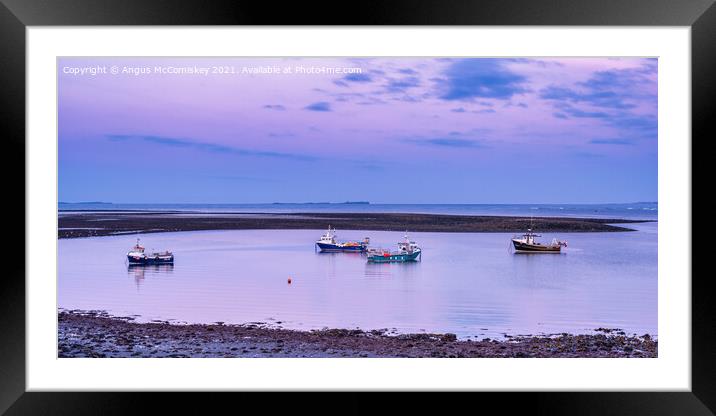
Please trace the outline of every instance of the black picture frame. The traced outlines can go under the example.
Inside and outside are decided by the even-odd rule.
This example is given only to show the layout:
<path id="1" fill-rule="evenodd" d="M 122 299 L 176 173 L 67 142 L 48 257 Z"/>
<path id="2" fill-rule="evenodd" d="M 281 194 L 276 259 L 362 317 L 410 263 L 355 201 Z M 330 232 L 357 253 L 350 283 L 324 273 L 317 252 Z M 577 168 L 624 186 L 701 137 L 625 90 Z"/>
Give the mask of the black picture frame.
<path id="1" fill-rule="evenodd" d="M 451 25 L 686 26 L 691 27 L 692 67 L 692 143 L 705 139 L 711 119 L 716 81 L 716 7 L 713 0 L 670 1 L 666 0 L 516 0 L 448 1 L 430 0 L 419 2 L 413 0 L 369 1 L 346 4 L 324 1 L 259 2 L 219 0 L 209 3 L 193 0 L 66 0 L 49 2 L 38 0 L 0 0 L 0 103 L 0 119 L 5 147 L 2 168 L 5 192 L 11 204 L 22 203 L 25 213 L 25 183 L 16 179 L 25 167 L 25 135 L 25 62 L 26 26 L 157 25 Z M 405 409 L 411 404 L 428 411 L 457 412 L 466 404 L 476 412 L 497 404 L 497 411 L 579 415 L 625 414 L 630 415 L 713 415 L 716 410 L 716 350 L 713 346 L 716 329 L 716 313 L 709 289 L 711 277 L 709 273 L 692 277 L 692 388 L 690 392 L 481 393 L 466 400 L 457 400 L 422 395 L 420 401 L 413 398 L 391 398 L 388 404 L 379 404 L 359 393 L 340 393 L 331 398 L 342 407 L 331 409 L 343 413 L 366 413 L 378 405 L 384 410 Z M 236 395 L 172 394 L 151 395 L 140 393 L 30 393 L 25 391 L 25 262 L 7 263 L 0 288 L 0 414 L 126 414 L 148 409 L 149 402 L 205 415 L 228 402 L 236 409 Z M 313 394 L 269 403 L 271 410 L 315 408 L 317 399 Z M 25 239 L 25 223 L 10 220 L 6 228 L 16 252 L 20 235 Z"/>

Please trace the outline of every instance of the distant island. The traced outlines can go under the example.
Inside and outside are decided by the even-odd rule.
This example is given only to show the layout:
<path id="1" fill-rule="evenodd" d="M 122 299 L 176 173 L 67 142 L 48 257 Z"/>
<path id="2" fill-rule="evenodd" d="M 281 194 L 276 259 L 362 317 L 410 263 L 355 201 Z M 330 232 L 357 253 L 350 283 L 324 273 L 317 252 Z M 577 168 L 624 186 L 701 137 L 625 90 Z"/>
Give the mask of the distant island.
<path id="1" fill-rule="evenodd" d="M 112 203 L 111 202 L 91 201 L 71 202 L 63 202 L 61 201 L 57 203 L 60 205 L 112 205 Z"/>
<path id="2" fill-rule="evenodd" d="M 367 201 L 347 201 L 345 202 L 336 203 L 332 202 L 304 202 L 296 203 L 274 202 L 271 204 L 275 205 L 341 205 L 345 204 L 360 205 L 367 205 L 371 203 Z"/>

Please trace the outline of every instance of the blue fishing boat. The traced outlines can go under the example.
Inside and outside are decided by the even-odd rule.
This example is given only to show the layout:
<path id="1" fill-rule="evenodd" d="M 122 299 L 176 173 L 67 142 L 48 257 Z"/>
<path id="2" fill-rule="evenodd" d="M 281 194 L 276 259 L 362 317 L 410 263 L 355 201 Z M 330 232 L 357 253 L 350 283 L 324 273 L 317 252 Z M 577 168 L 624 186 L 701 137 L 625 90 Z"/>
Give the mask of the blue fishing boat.
<path id="1" fill-rule="evenodd" d="M 156 252 L 149 254 L 145 253 L 145 248 L 139 244 L 139 239 L 137 239 L 137 243 L 127 254 L 127 259 L 130 265 L 140 265 L 169 264 L 173 264 L 174 258 L 173 253 L 168 251 L 162 252 Z"/>
<path id="2" fill-rule="evenodd" d="M 392 251 L 381 249 L 374 249 L 372 248 L 368 250 L 368 262 L 378 263 L 401 262 L 411 262 L 420 260 L 421 256 L 421 250 L 414 241 L 410 240 L 407 234 L 404 237 L 404 241 L 398 243 L 398 251 Z"/>
<path id="3" fill-rule="evenodd" d="M 352 241 L 339 243 L 336 239 L 335 228 L 332 230 L 329 224 L 327 232 L 316 242 L 316 246 L 320 249 L 321 252 L 341 252 L 345 251 L 350 252 L 362 252 L 366 251 L 370 241 L 367 236 L 362 242 L 356 242 Z"/>

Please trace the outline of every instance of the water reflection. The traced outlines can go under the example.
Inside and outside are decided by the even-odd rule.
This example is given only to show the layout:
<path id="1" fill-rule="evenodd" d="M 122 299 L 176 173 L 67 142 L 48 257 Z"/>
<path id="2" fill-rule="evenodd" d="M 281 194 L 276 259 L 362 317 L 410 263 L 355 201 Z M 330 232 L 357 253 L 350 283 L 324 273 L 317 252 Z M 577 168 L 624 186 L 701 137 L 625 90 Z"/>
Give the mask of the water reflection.
<path id="1" fill-rule="evenodd" d="M 128 264 L 127 268 L 128 274 L 134 278 L 138 290 L 147 275 L 151 276 L 154 275 L 165 274 L 169 274 L 173 273 L 174 265 L 172 264 L 140 265 L 142 264 Z"/>
<path id="2" fill-rule="evenodd" d="M 382 263 L 366 262 L 365 267 L 364 276 L 367 278 L 373 278 L 402 277 L 408 278 L 414 275 L 416 271 L 421 265 L 419 261 L 417 262 L 391 263 Z"/>
<path id="3" fill-rule="evenodd" d="M 345 261 L 358 262 L 366 262 L 366 256 L 364 253 L 356 252 L 325 252 L 317 251 L 318 258 L 319 258 L 325 261 L 325 276 L 332 279 L 341 277 L 345 272 L 341 270 L 340 264 Z"/>
<path id="4" fill-rule="evenodd" d="M 374 264 L 358 253 L 314 253 L 315 230 L 250 230 L 152 234 L 153 244 L 171 249 L 177 257 L 176 265 L 126 266 L 126 249 L 135 242 L 135 235 L 80 239 L 63 239 L 58 242 L 58 303 L 61 308 L 88 310 L 101 309 L 117 315 L 138 315 L 144 318 L 206 323 L 218 321 L 237 323 L 265 321 L 270 317 L 283 322 L 283 326 L 298 329 L 319 329 L 323 327 L 397 328 L 402 332 L 453 332 L 462 337 L 480 335 L 492 337 L 520 333 L 582 332 L 598 327 L 616 327 L 639 333 L 657 334 L 657 240 L 656 225 L 644 224 L 647 232 L 570 234 L 570 247 L 562 254 L 515 255 L 506 251 L 511 234 L 416 233 L 426 256 L 419 262 Z M 379 244 L 396 240 L 395 232 L 373 232 L 371 238 Z M 360 238 L 364 232 L 356 232 L 345 238 Z M 560 237 L 549 233 L 545 238 Z"/>
<path id="5" fill-rule="evenodd" d="M 317 254 L 321 256 L 332 257 L 338 257 L 359 258 L 366 258 L 366 254 L 363 252 L 326 252 L 318 251 Z"/>

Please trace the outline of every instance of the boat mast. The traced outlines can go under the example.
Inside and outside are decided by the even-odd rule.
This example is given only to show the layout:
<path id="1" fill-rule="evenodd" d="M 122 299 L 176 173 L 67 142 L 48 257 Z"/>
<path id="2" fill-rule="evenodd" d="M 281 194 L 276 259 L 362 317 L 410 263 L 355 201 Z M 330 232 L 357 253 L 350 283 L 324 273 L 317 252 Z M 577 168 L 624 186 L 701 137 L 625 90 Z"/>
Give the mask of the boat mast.
<path id="1" fill-rule="evenodd" d="M 534 242 L 534 235 L 533 231 L 534 227 L 534 219 L 532 214 L 530 217 L 530 227 L 526 235 L 526 240 L 527 244 L 533 244 Z"/>

